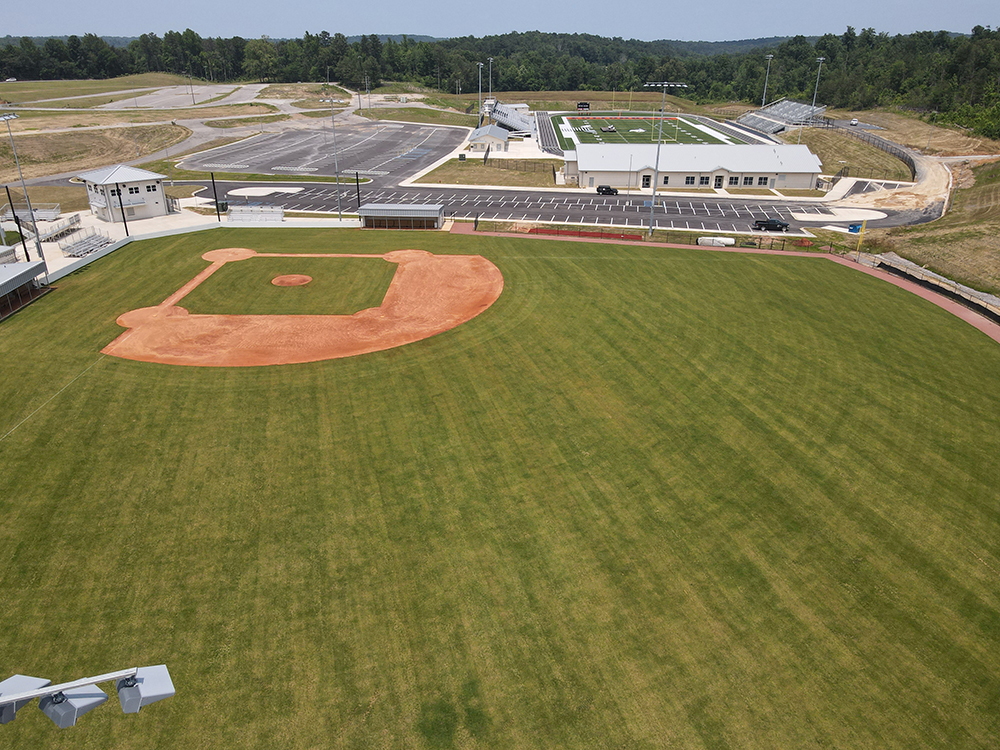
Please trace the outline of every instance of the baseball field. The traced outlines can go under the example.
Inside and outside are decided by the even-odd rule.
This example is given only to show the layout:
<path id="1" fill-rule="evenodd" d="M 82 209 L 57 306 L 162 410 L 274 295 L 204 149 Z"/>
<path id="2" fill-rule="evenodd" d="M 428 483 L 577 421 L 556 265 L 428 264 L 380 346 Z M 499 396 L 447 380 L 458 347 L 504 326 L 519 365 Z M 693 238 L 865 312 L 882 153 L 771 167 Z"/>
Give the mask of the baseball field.
<path id="1" fill-rule="evenodd" d="M 113 748 L 988 748 L 1000 731 L 1000 345 L 914 294 L 822 259 L 428 233 L 301 229 L 224 229 L 134 243 L 58 282 L 58 289 L 0 325 L 0 679 L 18 673 L 63 681 L 131 666 L 167 663 L 178 694 L 133 716 L 122 716 L 115 698 L 63 731 L 30 706 L 0 730 L 0 746 L 12 748 Z M 504 277 L 500 298 L 461 325 L 411 344 L 351 357 L 276 366 L 198 367 L 134 361 L 100 353 L 123 333 L 118 316 L 162 303 L 207 268 L 203 254 L 227 247 L 268 253 L 266 271 L 238 263 L 202 280 L 190 302 L 203 312 L 279 314 L 286 291 L 294 315 L 346 314 L 376 302 L 390 283 L 383 263 L 332 258 L 331 267 L 298 254 L 383 255 L 403 250 L 484 256 Z"/>

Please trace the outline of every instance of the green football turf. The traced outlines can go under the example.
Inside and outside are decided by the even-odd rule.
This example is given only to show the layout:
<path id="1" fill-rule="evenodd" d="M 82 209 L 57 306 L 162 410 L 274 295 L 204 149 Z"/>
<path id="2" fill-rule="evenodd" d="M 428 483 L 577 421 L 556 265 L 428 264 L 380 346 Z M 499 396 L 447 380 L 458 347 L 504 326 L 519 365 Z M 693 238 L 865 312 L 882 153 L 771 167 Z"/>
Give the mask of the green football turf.
<path id="1" fill-rule="evenodd" d="M 0 324 L 0 634 L 1 676 L 18 673 L 65 680 L 133 665 L 168 663 L 178 694 L 133 716 L 122 716 L 114 699 L 62 732 L 31 706 L 0 730 L 3 748 L 40 748 L 988 748 L 1000 727 L 1000 346 L 960 320 L 894 286 L 823 260 L 444 234 L 337 230 L 226 229 L 133 244 L 58 282 L 58 290 Z M 384 252 L 402 247 L 486 255 L 503 271 L 505 291 L 490 309 L 457 329 L 405 347 L 343 360 L 267 368 L 182 368 L 107 358 L 98 351 L 121 332 L 114 319 L 126 310 L 157 304 L 204 267 L 203 251 L 230 246 L 289 252 Z"/>
<path id="2" fill-rule="evenodd" d="M 192 313 L 211 314 L 323 314 L 349 315 L 370 307 L 379 307 L 397 268 L 396 264 L 381 259 L 331 258 L 287 258 L 255 257 L 237 262 L 228 262 L 181 300 L 178 304 Z M 276 276 L 298 274 L 309 276 L 313 279 L 303 286 L 279 287 L 271 283 Z"/>
<path id="3" fill-rule="evenodd" d="M 587 144 L 597 143 L 612 144 L 645 144 L 656 143 L 660 128 L 660 119 L 655 116 L 636 116 L 625 113 L 621 116 L 615 115 L 566 115 L 553 118 L 553 123 L 557 130 L 559 121 L 563 121 L 571 126 L 578 141 Z M 697 144 L 728 144 L 726 139 L 709 134 L 684 118 L 666 116 L 662 124 L 662 143 Z M 589 123 L 594 132 L 592 133 L 578 129 Z M 601 127 L 615 126 L 615 132 L 602 132 Z M 643 132 L 631 132 L 639 129 Z"/>

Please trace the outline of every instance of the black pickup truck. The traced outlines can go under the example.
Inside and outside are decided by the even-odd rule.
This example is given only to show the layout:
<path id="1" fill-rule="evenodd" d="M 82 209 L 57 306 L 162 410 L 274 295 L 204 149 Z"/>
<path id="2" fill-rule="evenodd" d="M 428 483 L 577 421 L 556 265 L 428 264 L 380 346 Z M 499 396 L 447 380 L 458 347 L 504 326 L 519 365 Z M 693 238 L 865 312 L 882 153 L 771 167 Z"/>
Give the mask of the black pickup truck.
<path id="1" fill-rule="evenodd" d="M 788 223 L 775 218 L 768 218 L 754 221 L 753 227 L 758 230 L 767 231 L 786 231 L 790 227 Z"/>

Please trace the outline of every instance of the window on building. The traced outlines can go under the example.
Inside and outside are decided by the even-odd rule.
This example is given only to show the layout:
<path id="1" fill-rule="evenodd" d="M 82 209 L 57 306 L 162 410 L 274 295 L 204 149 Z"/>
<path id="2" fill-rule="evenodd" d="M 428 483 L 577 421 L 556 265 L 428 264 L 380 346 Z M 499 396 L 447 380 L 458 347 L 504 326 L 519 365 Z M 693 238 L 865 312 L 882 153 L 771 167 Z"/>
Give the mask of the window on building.
<path id="1" fill-rule="evenodd" d="M 751 176 L 745 176 L 743 179 L 743 185 L 746 186 L 753 186 L 754 178 Z"/>
<path id="2" fill-rule="evenodd" d="M 114 197 L 118 197 L 120 194 L 120 190 L 116 188 L 111 188 L 109 191 L 109 195 Z"/>
<path id="3" fill-rule="evenodd" d="M 710 179 L 712 179 L 708 176 L 700 176 L 699 181 L 699 185 L 703 186 L 707 186 L 710 185 Z"/>
<path id="4" fill-rule="evenodd" d="M 669 183 L 669 175 L 665 175 L 663 178 L 663 185 L 668 185 Z"/>
<path id="5" fill-rule="evenodd" d="M 686 176 L 685 179 L 685 185 L 694 185 L 695 183 L 695 177 L 693 176 Z"/>
<path id="6" fill-rule="evenodd" d="M 139 194 L 140 191 L 138 186 L 131 186 L 127 189 L 130 195 L 136 194 L 135 195 Z"/>
<path id="7" fill-rule="evenodd" d="M 146 185 L 146 191 L 149 193 L 155 193 L 157 189 L 157 185 Z"/>
<path id="8" fill-rule="evenodd" d="M 728 185 L 732 187 L 739 187 L 739 176 L 730 176 L 728 179 Z"/>
<path id="9" fill-rule="evenodd" d="M 758 183 L 757 181 L 758 186 L 767 186 L 768 184 L 768 177 L 764 176 L 760 177 L 758 177 Z"/>

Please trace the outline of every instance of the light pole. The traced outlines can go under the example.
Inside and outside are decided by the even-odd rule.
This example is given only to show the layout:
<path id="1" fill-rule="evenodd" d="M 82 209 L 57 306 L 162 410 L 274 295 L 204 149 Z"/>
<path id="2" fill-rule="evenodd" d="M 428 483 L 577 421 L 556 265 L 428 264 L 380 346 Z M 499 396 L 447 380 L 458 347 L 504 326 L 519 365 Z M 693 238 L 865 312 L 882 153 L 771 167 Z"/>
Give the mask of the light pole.
<path id="1" fill-rule="evenodd" d="M 47 278 L 47 267 L 40 243 L 38 230 L 30 200 L 30 197 L 26 188 L 19 162 L 10 125 L 10 120 L 17 119 L 18 115 L 15 113 L 6 113 L 0 116 L 0 120 L 5 121 L 7 127 L 13 153 L 19 176 L 20 181 L 27 205 L 29 217 L 34 233 L 34 238 L 39 258 L 43 263 L 44 270 Z M 11 210 L 13 214 L 15 210 L 11 204 Z M 30 257 L 25 259 L 30 261 Z"/>
<path id="2" fill-rule="evenodd" d="M 40 699 L 38 706 L 60 729 L 74 726 L 79 717 L 107 701 L 108 697 L 104 691 L 95 687 L 98 683 L 114 681 L 123 713 L 138 713 L 142 707 L 173 696 L 175 690 L 166 665 L 146 667 L 127 669 L 55 685 L 48 679 L 17 675 L 0 682 L 0 725 L 12 722 L 20 709 L 36 698 Z"/>
<path id="3" fill-rule="evenodd" d="M 492 99 L 492 68 L 493 58 L 489 56 L 488 60 L 489 64 L 489 98 Z"/>
<path id="4" fill-rule="evenodd" d="M 818 91 L 818 86 L 822 65 L 825 60 L 825 57 L 819 57 L 815 59 L 819 63 L 818 67 L 817 76 L 812 103 L 812 108 L 810 112 L 810 125 L 812 124 Z M 802 128 L 800 126 L 798 141 L 800 144 L 801 138 Z"/>
<path id="5" fill-rule="evenodd" d="M 337 186 L 338 219 L 342 221 L 341 195 L 339 177 L 339 164 L 337 151 L 334 106 L 333 108 L 334 100 L 332 99 L 320 100 L 325 102 L 328 101 L 331 105 L 331 120 L 333 136 L 333 144 L 335 164 L 335 174 Z"/>
<path id="6" fill-rule="evenodd" d="M 657 188 L 659 160 L 662 137 L 662 128 L 665 106 L 665 94 L 667 88 L 687 88 L 687 84 L 672 82 L 647 82 L 644 86 L 653 88 L 658 87 L 662 88 L 663 94 L 662 98 L 657 143 L 656 157 L 654 164 L 654 174 L 652 188 L 652 197 L 650 205 L 649 229 L 648 234 L 652 238 L 655 204 L 655 196 Z"/>
<path id="7" fill-rule="evenodd" d="M 767 61 L 767 66 L 765 79 L 764 88 L 762 99 L 762 108 L 766 106 L 766 98 L 769 76 L 769 70 L 771 62 L 775 55 L 772 54 L 768 54 L 765 58 Z"/>
<path id="8" fill-rule="evenodd" d="M 479 118 L 479 125 L 482 126 L 482 93 L 481 78 L 482 68 L 484 64 L 481 62 L 476 63 L 478 67 L 479 83 L 479 109 L 477 114 Z"/>

